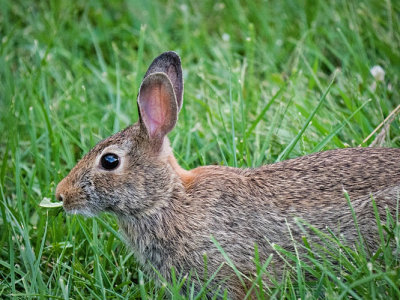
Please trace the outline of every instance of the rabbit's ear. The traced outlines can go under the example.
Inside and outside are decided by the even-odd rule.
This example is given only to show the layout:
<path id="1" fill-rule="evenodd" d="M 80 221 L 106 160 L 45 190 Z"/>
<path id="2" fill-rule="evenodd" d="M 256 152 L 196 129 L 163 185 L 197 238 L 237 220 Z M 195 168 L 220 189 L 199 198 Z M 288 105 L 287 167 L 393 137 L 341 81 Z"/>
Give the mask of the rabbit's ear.
<path id="1" fill-rule="evenodd" d="M 138 106 L 141 126 L 147 133 L 150 139 L 155 145 L 160 146 L 166 134 L 168 134 L 175 126 L 177 119 L 178 110 L 176 98 L 172 84 L 169 78 L 165 73 L 156 72 L 158 73 L 153 73 L 144 78 L 139 91 L 138 100 Z"/>
<path id="2" fill-rule="evenodd" d="M 183 81 L 181 63 L 180 57 L 176 53 L 172 51 L 168 51 L 163 53 L 159 56 L 153 60 L 145 75 L 145 78 L 151 74 L 160 72 L 166 74 L 170 80 L 172 84 L 175 94 L 177 102 L 179 112 L 181 108 L 183 100 Z"/>

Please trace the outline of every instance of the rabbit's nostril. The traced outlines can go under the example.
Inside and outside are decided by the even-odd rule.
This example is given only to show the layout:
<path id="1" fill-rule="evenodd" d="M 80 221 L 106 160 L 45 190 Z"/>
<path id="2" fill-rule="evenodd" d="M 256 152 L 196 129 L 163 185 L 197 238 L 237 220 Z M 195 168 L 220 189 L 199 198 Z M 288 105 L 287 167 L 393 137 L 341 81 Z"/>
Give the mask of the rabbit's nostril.
<path id="1" fill-rule="evenodd" d="M 57 194 L 59 195 L 56 195 L 57 200 L 61 202 L 63 202 L 64 198 L 65 197 L 61 194 Z"/>

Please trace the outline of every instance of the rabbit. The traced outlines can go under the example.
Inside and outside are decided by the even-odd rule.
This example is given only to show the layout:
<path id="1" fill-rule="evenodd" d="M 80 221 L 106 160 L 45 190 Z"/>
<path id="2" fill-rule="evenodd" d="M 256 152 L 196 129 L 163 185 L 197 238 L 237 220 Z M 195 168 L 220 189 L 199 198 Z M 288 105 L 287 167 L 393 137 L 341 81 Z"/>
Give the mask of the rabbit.
<path id="1" fill-rule="evenodd" d="M 296 224 L 297 217 L 310 223 L 318 229 L 324 230 L 328 227 L 343 236 L 347 243 L 355 244 L 359 239 L 350 208 L 344 195 L 344 189 L 348 194 L 366 244 L 372 251 L 377 248 L 379 239 L 371 198 L 375 199 L 381 218 L 385 219 L 385 208 L 395 215 L 400 191 L 400 149 L 388 148 L 350 148 L 326 151 L 250 169 L 243 169 L 224 166 L 203 166 L 190 170 L 183 169 L 174 157 L 167 135 L 175 126 L 182 106 L 184 89 L 180 56 L 170 50 L 154 59 L 146 73 L 140 87 L 137 99 L 139 119 L 136 123 L 100 142 L 84 156 L 56 188 L 56 198 L 61 201 L 66 212 L 88 216 L 94 216 L 101 212 L 109 212 L 116 215 L 119 225 L 143 270 L 155 278 L 154 269 L 166 280 L 170 282 L 172 266 L 180 275 L 195 274 L 201 279 L 204 269 L 204 255 L 206 255 L 208 274 L 213 274 L 225 260 L 212 237 L 218 242 L 241 273 L 250 278 L 257 271 L 254 262 L 254 248 L 257 243 L 261 261 L 265 261 L 274 250 L 272 244 L 278 244 L 286 249 L 293 250 L 293 238 L 297 240 L 305 234 Z M 213 281 L 221 291 L 226 290 L 229 298 L 240 299 L 245 295 L 246 288 L 227 264 L 223 264 Z M 284 263 L 276 254 L 267 272 L 281 277 Z M 202 284 L 196 281 L 195 287 L 198 291 Z"/>

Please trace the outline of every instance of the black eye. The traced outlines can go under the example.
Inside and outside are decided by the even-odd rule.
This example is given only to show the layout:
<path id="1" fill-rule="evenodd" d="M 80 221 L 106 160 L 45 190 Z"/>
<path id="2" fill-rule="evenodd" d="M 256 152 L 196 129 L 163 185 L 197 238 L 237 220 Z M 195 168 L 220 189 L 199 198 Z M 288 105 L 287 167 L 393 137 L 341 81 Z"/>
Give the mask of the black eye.
<path id="1" fill-rule="evenodd" d="M 103 168 L 107 170 L 112 170 L 118 167 L 120 160 L 120 158 L 115 154 L 111 153 L 107 153 L 102 156 L 100 161 Z"/>

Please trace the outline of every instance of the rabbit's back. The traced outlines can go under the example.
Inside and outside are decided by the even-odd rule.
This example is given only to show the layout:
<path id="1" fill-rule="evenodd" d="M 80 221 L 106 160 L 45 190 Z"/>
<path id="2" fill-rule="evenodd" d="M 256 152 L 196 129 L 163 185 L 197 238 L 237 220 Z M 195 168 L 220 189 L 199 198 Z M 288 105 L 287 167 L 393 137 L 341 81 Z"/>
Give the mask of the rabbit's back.
<path id="1" fill-rule="evenodd" d="M 273 206 L 277 209 L 282 210 L 288 209 L 297 211 L 319 209 L 325 206 L 332 206 L 337 202 L 345 201 L 344 190 L 348 192 L 352 200 L 365 196 L 393 187 L 400 185 L 400 149 L 380 148 L 351 148 L 326 151 L 252 169 L 239 169 L 227 167 L 213 166 L 201 167 L 193 170 L 194 176 L 186 186 L 187 193 L 194 198 L 206 198 L 215 193 L 215 201 L 226 201 L 247 206 Z"/>
<path id="2" fill-rule="evenodd" d="M 275 201 L 276 206 L 286 208 L 309 208 L 334 205 L 336 201 L 343 199 L 343 190 L 347 191 L 353 200 L 388 188 L 400 185 L 400 149 L 376 148 L 350 148 L 326 151 L 262 167 L 251 172 L 249 176 L 256 186 L 259 180 L 263 181 L 273 195 L 272 201 Z"/>

